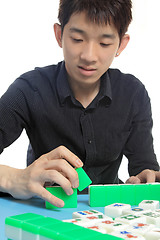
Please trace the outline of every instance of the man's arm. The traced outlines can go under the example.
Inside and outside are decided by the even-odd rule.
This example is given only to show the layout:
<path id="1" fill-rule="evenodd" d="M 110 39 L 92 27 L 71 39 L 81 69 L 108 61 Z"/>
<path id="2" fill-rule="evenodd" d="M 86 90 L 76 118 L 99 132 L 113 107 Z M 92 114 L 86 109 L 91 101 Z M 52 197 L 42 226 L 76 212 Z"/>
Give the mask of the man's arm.
<path id="1" fill-rule="evenodd" d="M 17 169 L 9 167 L 4 165 L 0 165 L 0 191 L 10 193 L 14 198 L 23 199 L 28 199 L 35 196 L 38 196 L 43 199 L 58 207 L 64 207 L 64 202 L 47 191 L 44 187 L 45 183 L 48 182 L 56 183 L 60 185 L 68 195 L 71 195 L 73 192 L 72 188 L 77 188 L 79 184 L 78 175 L 73 167 L 82 167 L 83 164 L 80 159 L 66 148 L 61 146 L 48 153 L 43 155 L 32 164 L 28 167 L 24 169 Z"/>
<path id="2" fill-rule="evenodd" d="M 131 122 L 132 124 L 130 136 L 125 147 L 124 152 L 129 161 L 128 170 L 129 168 L 129 173 L 131 177 L 125 182 L 130 183 L 137 183 L 156 182 L 156 174 L 159 170 L 159 166 L 154 152 L 152 132 L 152 127 L 153 125 L 151 108 L 150 99 L 146 90 L 143 85 L 137 89 L 137 93 L 136 93 L 133 101 L 131 110 L 132 116 Z"/>

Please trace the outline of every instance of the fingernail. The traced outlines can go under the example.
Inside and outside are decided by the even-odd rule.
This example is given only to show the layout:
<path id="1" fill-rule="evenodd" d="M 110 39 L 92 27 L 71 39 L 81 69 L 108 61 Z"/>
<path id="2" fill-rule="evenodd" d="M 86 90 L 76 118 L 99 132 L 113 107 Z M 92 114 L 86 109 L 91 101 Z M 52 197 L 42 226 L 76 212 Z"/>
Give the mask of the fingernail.
<path id="1" fill-rule="evenodd" d="M 72 189 L 68 189 L 66 193 L 68 194 L 66 195 L 72 195 L 73 193 L 73 189 L 71 188 Z"/>
<path id="2" fill-rule="evenodd" d="M 78 188 L 79 184 L 79 180 L 75 181 L 75 182 L 72 187 L 74 188 Z"/>
<path id="3" fill-rule="evenodd" d="M 79 167 L 81 167 L 83 164 L 81 160 L 79 159 L 76 160 L 76 165 Z"/>
<path id="4" fill-rule="evenodd" d="M 57 203 L 57 207 L 61 208 L 64 207 L 64 202 L 62 201 Z"/>

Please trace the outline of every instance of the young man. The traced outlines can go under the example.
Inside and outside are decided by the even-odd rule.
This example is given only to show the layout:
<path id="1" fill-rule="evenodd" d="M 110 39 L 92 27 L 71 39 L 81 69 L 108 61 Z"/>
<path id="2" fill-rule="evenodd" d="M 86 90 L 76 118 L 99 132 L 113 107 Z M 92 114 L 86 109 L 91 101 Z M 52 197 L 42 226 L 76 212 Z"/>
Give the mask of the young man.
<path id="1" fill-rule="evenodd" d="M 68 195 L 73 193 L 72 188 L 77 188 L 79 183 L 77 174 L 74 168 L 83 166 L 95 185 L 96 184 L 118 183 L 118 171 L 123 155 L 127 156 L 129 162 L 128 166 L 130 178 L 126 181 L 130 183 L 153 182 L 159 178 L 159 167 L 153 149 L 153 141 L 151 133 L 152 123 L 150 101 L 147 93 L 142 83 L 132 75 L 122 73 L 118 70 L 109 68 L 114 58 L 120 55 L 127 45 L 130 36 L 126 32 L 132 18 L 131 11 L 131 0 L 60 0 L 59 23 L 54 25 L 55 36 L 59 45 L 63 49 L 64 61 L 56 65 L 36 69 L 21 76 L 14 82 L 0 100 L 0 152 L 18 138 L 24 127 L 25 128 L 31 144 L 32 159 L 29 156 L 29 166 L 22 170 L 0 165 L 0 191 L 9 193 L 16 198 L 25 199 L 36 195 L 59 207 L 63 206 L 63 201 L 51 195 L 44 187 L 46 182 L 56 183 L 61 185 Z"/>

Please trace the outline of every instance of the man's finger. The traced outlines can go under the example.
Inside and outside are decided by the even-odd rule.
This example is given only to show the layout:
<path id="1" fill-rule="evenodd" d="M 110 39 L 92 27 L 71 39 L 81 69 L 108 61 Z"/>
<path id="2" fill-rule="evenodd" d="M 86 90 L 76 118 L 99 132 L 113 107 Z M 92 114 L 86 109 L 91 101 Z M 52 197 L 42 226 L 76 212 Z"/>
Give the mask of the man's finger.
<path id="1" fill-rule="evenodd" d="M 45 167 L 46 170 L 53 170 L 53 169 L 58 171 L 60 173 L 71 182 L 72 187 L 77 188 L 79 186 L 79 182 L 78 175 L 76 171 L 67 161 L 60 159 L 59 160 L 49 161 L 47 163 Z M 52 179 L 52 181 L 55 181 L 55 179 Z"/>
<path id="2" fill-rule="evenodd" d="M 48 160 L 60 159 L 64 159 L 68 161 L 70 163 L 75 167 L 81 167 L 83 166 L 83 162 L 73 153 L 65 147 L 63 146 L 61 146 L 53 150 L 46 155 Z"/>
<path id="3" fill-rule="evenodd" d="M 53 181 L 59 185 L 63 188 L 67 195 L 69 195 L 73 194 L 73 190 L 72 187 L 71 182 L 60 173 L 58 171 L 54 170 L 45 170 L 45 171 L 42 177 L 42 181 L 44 182 L 48 181 L 46 182 L 51 182 Z"/>
<path id="4" fill-rule="evenodd" d="M 149 174 L 148 176 L 147 174 L 147 179 L 146 183 L 151 183 L 155 182 L 156 178 L 154 174 Z"/>
<path id="5" fill-rule="evenodd" d="M 140 184 L 140 179 L 139 178 L 135 176 L 131 176 L 126 182 L 128 184 Z"/>
<path id="6" fill-rule="evenodd" d="M 147 169 L 145 170 L 144 170 L 136 176 L 140 179 L 141 183 L 151 183 L 155 182 L 156 178 L 155 171 Z"/>
<path id="7" fill-rule="evenodd" d="M 64 201 L 60 199 L 53 195 L 43 187 L 39 185 L 38 186 L 35 190 L 36 190 L 35 192 L 36 196 L 38 196 L 48 202 L 57 207 L 61 207 L 60 208 L 64 206 Z"/>
<path id="8" fill-rule="evenodd" d="M 160 182 L 160 171 L 157 171 L 155 172 L 156 176 L 156 181 Z"/>

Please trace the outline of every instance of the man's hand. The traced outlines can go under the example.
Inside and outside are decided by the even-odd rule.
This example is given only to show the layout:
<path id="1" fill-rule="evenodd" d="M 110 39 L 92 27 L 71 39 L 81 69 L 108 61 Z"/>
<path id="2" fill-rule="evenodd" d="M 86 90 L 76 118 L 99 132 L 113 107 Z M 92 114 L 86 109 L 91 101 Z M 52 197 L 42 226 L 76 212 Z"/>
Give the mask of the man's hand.
<path id="1" fill-rule="evenodd" d="M 158 177 L 159 175 L 159 182 L 160 180 L 160 173 L 158 176 L 158 174 L 159 172 L 152 170 L 146 169 L 144 170 L 137 175 L 135 176 L 131 176 L 126 182 L 126 183 L 133 184 L 148 183 L 152 183 L 156 181 L 157 179 L 158 181 Z"/>
<path id="2" fill-rule="evenodd" d="M 24 169 L 19 169 L 11 168 L 3 165 L 1 169 L 2 170 L 4 166 L 4 172 L 6 170 L 2 179 L 3 179 L 1 187 L 2 191 L 10 193 L 14 198 L 23 199 L 28 199 L 34 196 L 38 196 L 43 199 L 58 207 L 64 207 L 64 202 L 60 199 L 54 196 L 45 189 L 44 186 L 46 182 L 57 183 L 63 188 L 67 195 L 71 195 L 73 192 L 72 188 L 76 188 L 79 186 L 79 182 L 78 175 L 74 168 L 75 167 L 81 167 L 84 165 L 79 158 L 74 154 L 66 148 L 61 146 L 48 153 L 43 155 L 29 166 Z"/>

